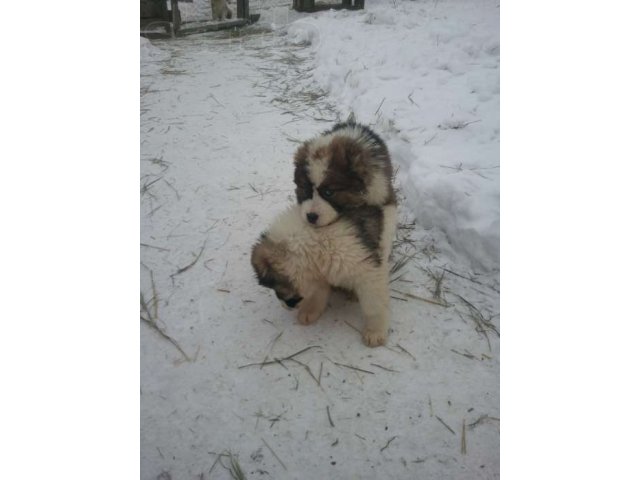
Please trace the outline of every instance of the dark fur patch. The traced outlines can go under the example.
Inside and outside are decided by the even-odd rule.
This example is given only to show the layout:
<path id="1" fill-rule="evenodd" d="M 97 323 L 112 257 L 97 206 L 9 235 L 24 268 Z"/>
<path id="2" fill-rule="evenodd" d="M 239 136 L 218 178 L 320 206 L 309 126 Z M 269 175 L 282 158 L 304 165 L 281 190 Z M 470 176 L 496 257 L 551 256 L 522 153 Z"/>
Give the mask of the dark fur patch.
<path id="1" fill-rule="evenodd" d="M 312 198 L 313 194 L 313 185 L 309 178 L 307 170 L 308 161 L 307 158 L 309 153 L 308 142 L 307 142 L 298 148 L 294 157 L 294 182 L 297 186 L 295 191 L 298 204 L 300 204 L 304 201 Z"/>
<path id="2" fill-rule="evenodd" d="M 259 284 L 267 288 L 274 290 L 277 296 L 284 301 L 300 297 L 287 276 L 280 274 L 274 266 L 274 260 L 278 255 L 282 255 L 281 251 L 282 247 L 270 240 L 267 235 L 263 233 L 259 242 L 255 244 L 252 250 L 251 262 Z"/>
<path id="3" fill-rule="evenodd" d="M 356 128 L 361 130 L 365 138 L 371 142 L 373 148 L 377 150 L 379 149 L 381 153 L 386 153 L 388 154 L 386 145 L 384 141 L 372 130 L 368 127 L 364 125 L 351 121 L 335 124 L 331 129 L 324 132 L 324 135 L 333 133 L 338 132 L 341 130 Z"/>
<path id="4" fill-rule="evenodd" d="M 344 210 L 343 217 L 353 224 L 356 229 L 358 239 L 363 246 L 371 253 L 371 257 L 377 266 L 381 264 L 381 259 L 379 249 L 382 235 L 384 215 L 381 207 L 367 205 L 357 208 L 351 208 Z"/>
<path id="5" fill-rule="evenodd" d="M 359 206 L 365 203 L 364 195 L 368 178 L 373 173 L 367 167 L 369 152 L 356 141 L 347 137 L 337 137 L 332 140 L 329 150 L 331 154 L 326 176 L 321 187 L 331 188 L 340 194 L 336 201 L 342 205 Z"/>
<path id="6" fill-rule="evenodd" d="M 308 176 L 306 165 L 306 162 L 302 164 L 296 164 L 294 174 L 294 181 L 296 185 L 295 193 L 298 204 L 300 204 L 304 201 L 312 198 L 313 194 L 313 185 L 311 181 Z"/>

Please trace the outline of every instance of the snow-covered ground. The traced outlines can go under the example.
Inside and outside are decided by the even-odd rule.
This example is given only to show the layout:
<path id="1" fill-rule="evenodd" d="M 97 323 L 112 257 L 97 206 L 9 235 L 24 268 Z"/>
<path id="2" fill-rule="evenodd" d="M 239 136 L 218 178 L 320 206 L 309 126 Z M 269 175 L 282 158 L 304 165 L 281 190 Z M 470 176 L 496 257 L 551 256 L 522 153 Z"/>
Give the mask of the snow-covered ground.
<path id="1" fill-rule="evenodd" d="M 224 469 L 232 453 L 248 478 L 400 478 L 479 479 L 499 477 L 499 306 L 498 5 L 492 1 L 438 1 L 368 2 L 365 11 L 297 14 L 276 3 L 261 2 L 261 22 L 238 36 L 226 31 L 169 41 L 141 41 L 141 293 L 146 305 L 142 313 L 178 344 L 184 353 L 145 322 L 141 322 L 141 478 L 232 478 Z M 353 110 L 361 122 L 370 124 L 388 143 L 398 170 L 396 182 L 402 202 L 398 235 L 392 262 L 392 329 L 387 347 L 370 349 L 361 344 L 359 306 L 337 295 L 317 325 L 297 326 L 291 313 L 282 309 L 272 294 L 255 283 L 249 260 L 251 245 L 277 212 L 293 201 L 292 156 L 299 142 L 327 128 Z M 293 359 L 275 362 L 288 356 L 307 348 Z M 268 361 L 268 366 L 243 366 Z"/>
<path id="2" fill-rule="evenodd" d="M 359 14 L 344 11 L 336 11 L 295 22 L 288 28 L 291 41 L 299 43 L 311 42 L 317 66 L 314 76 L 321 88 L 329 92 L 343 118 L 353 110 L 358 118 L 388 131 L 395 131 L 396 151 L 394 157 L 400 166 L 399 183 L 413 212 L 422 226 L 442 229 L 455 249 L 476 268 L 498 268 L 499 261 L 499 13 L 497 0 L 453 1 L 444 2 L 368 2 L 366 11 Z"/>

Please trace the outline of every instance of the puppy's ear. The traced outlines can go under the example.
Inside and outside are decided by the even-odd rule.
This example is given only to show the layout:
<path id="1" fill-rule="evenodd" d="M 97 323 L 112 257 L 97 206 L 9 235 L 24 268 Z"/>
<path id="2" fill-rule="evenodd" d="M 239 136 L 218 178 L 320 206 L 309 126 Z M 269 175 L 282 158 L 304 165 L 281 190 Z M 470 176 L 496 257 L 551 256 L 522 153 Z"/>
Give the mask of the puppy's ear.
<path id="1" fill-rule="evenodd" d="M 360 179 L 364 180 L 367 174 L 368 152 L 359 142 L 352 138 L 342 136 L 338 136 L 332 141 L 331 148 L 333 155 L 334 162 L 342 169 L 355 173 Z"/>
<path id="2" fill-rule="evenodd" d="M 269 288 L 274 288 L 277 282 L 278 274 L 278 269 L 286 253 L 286 245 L 283 243 L 275 243 L 263 233 L 259 242 L 255 244 L 252 250 L 251 262 L 257 277 L 259 284 Z"/>
<path id="3" fill-rule="evenodd" d="M 360 143 L 352 139 L 351 139 L 347 146 L 347 156 L 351 169 L 362 179 L 364 179 L 368 171 L 369 157 L 368 150 L 364 148 Z"/>
<path id="4" fill-rule="evenodd" d="M 259 280 L 260 279 L 266 277 L 271 269 L 272 258 L 272 254 L 270 246 L 270 243 L 264 234 L 262 235 L 261 241 L 253 246 L 251 260 L 253 268 Z"/>
<path id="5" fill-rule="evenodd" d="M 294 156 L 294 165 L 299 166 L 305 164 L 307 161 L 309 153 L 309 142 L 306 142 L 298 148 Z"/>

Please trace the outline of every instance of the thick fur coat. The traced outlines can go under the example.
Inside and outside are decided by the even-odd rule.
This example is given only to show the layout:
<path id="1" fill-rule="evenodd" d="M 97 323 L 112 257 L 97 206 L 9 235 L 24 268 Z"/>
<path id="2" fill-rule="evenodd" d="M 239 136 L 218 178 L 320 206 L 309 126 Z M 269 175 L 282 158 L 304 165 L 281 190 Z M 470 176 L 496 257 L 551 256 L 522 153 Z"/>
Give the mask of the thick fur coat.
<path id="1" fill-rule="evenodd" d="M 253 248 L 252 263 L 260 284 L 273 289 L 280 300 L 290 308 L 298 307 L 297 320 L 304 325 L 315 322 L 325 310 L 332 287 L 340 287 L 354 292 L 358 297 L 365 319 L 363 342 L 370 346 L 382 345 L 386 341 L 389 321 L 388 259 L 395 234 L 396 210 L 394 205 L 384 206 L 380 220 L 380 241 L 374 250 L 362 243 L 358 226 L 348 218 L 342 218 L 322 228 L 314 227 L 302 219 L 300 205 L 295 205 L 281 214 Z"/>
<path id="2" fill-rule="evenodd" d="M 340 287 L 356 293 L 365 318 L 363 341 L 370 346 L 382 345 L 386 341 L 389 322 L 389 257 L 396 227 L 396 200 L 392 185 L 392 170 L 390 157 L 383 141 L 367 127 L 349 120 L 304 143 L 295 154 L 294 162 L 297 205 L 279 216 L 252 251 L 252 263 L 260 284 L 273 289 L 280 300 L 289 308 L 299 307 L 298 319 L 303 325 L 316 321 L 324 310 L 332 287 Z"/>

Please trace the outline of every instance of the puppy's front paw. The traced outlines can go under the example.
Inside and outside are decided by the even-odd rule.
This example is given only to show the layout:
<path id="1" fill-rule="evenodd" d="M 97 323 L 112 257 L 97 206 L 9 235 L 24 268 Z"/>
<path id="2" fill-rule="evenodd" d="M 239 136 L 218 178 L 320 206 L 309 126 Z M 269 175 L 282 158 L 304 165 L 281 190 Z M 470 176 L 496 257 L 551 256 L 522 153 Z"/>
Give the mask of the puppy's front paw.
<path id="1" fill-rule="evenodd" d="M 323 311 L 319 311 L 301 307 L 298 312 L 297 317 L 299 323 L 304 325 L 308 325 L 317 321 Z"/>
<path id="2" fill-rule="evenodd" d="M 387 330 L 373 330 L 365 329 L 362 335 L 363 341 L 367 346 L 371 347 L 375 347 L 380 346 L 385 344 L 387 339 Z"/>

